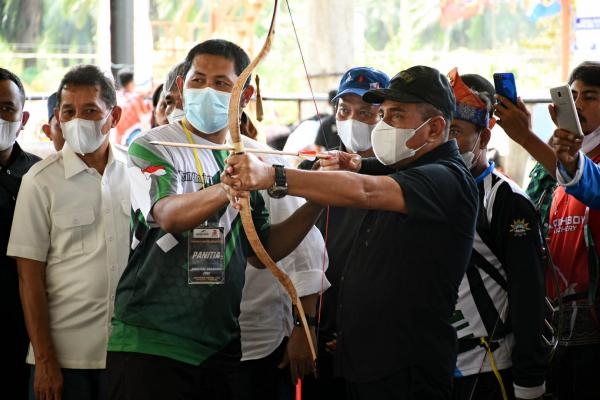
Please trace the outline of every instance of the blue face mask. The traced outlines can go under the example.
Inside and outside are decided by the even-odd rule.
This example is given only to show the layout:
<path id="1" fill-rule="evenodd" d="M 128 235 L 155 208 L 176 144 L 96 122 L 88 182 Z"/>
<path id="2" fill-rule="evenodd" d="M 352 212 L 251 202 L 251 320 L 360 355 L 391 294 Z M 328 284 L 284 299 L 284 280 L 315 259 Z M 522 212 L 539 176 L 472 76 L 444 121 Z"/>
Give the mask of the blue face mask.
<path id="1" fill-rule="evenodd" d="M 185 118 L 199 131 L 206 134 L 214 134 L 228 125 L 228 109 L 231 93 L 218 91 L 211 88 L 196 89 L 192 88 L 184 88 L 183 93 Z"/>

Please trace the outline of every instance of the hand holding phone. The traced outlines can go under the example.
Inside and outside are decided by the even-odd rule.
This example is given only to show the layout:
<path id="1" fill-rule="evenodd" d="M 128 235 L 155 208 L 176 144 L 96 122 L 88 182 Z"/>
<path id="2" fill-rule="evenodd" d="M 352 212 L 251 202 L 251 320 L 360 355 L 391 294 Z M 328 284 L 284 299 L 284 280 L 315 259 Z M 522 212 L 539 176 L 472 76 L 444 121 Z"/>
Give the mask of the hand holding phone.
<path id="1" fill-rule="evenodd" d="M 494 73 L 493 76 L 495 89 L 497 94 L 501 95 L 509 99 L 513 104 L 517 104 L 517 94 L 515 80 L 513 73 L 508 72 L 506 73 Z"/>
<path id="2" fill-rule="evenodd" d="M 550 93 L 556 116 L 556 123 L 559 128 L 569 131 L 583 138 L 583 135 L 580 124 L 570 86 L 568 85 L 562 85 L 562 86 L 551 88 Z"/>

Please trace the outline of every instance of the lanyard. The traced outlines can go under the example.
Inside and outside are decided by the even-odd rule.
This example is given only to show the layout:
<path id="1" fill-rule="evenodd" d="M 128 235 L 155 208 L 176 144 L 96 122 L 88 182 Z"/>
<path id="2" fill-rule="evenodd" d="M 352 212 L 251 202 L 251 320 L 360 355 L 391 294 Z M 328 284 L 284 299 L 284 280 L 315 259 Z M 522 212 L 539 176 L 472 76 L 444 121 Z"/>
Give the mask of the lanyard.
<path id="1" fill-rule="evenodd" d="M 492 173 L 495 167 L 495 163 L 493 161 L 489 161 L 489 165 L 488 166 L 479 176 L 475 178 L 476 183 L 479 183 L 485 179 L 485 177 Z"/>
<path id="2" fill-rule="evenodd" d="M 196 148 L 192 148 L 193 153 L 197 170 L 199 176 L 200 182 L 203 188 L 205 187 L 205 183 L 204 179 L 203 168 L 198 155 Z M 184 131 L 187 137 L 190 144 L 194 144 L 192 134 L 186 125 L 188 122 L 184 117 L 181 122 Z"/>

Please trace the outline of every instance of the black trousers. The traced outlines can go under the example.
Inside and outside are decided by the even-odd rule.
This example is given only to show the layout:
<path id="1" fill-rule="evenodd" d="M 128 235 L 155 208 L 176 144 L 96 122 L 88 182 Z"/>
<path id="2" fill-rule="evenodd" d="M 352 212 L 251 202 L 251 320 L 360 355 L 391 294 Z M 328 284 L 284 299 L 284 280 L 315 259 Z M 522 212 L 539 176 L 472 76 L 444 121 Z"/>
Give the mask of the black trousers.
<path id="1" fill-rule="evenodd" d="M 454 379 L 454 384 L 452 400 L 503 400 L 502 393 L 497 379 L 493 372 L 492 371 Z M 500 371 L 501 377 L 509 400 L 515 400 L 512 375 L 510 369 Z"/>
<path id="2" fill-rule="evenodd" d="M 282 369 L 277 368 L 286 350 L 287 338 L 284 338 L 281 344 L 271 354 L 264 358 L 260 359 L 243 361 L 240 367 L 240 383 L 243 388 L 242 400 L 293 400 L 295 388 L 291 381 L 289 365 Z"/>
<path id="3" fill-rule="evenodd" d="M 563 400 L 569 400 L 573 399 L 582 400 L 600 400 L 600 344 L 591 344 L 587 345 L 571 346 L 567 347 L 559 346 L 552 361 L 547 383 L 547 392 L 552 394 L 552 399 Z"/>
<path id="4" fill-rule="evenodd" d="M 239 380 L 239 364 L 230 364 L 208 360 L 198 366 L 192 365 L 164 357 L 138 353 L 122 352 L 108 352 L 107 365 L 109 400 L 195 400 L 199 399 L 222 400 L 239 400 L 241 395 L 241 388 Z"/>
<path id="5" fill-rule="evenodd" d="M 347 386 L 348 390 L 348 398 L 351 400 L 371 400 L 375 399 L 382 400 L 450 400 L 452 381 L 451 377 L 441 379 L 423 368 L 418 366 L 410 366 L 412 367 L 403 368 L 394 374 L 379 380 L 371 382 L 348 382 Z"/>
<path id="6" fill-rule="evenodd" d="M 318 356 L 317 361 L 318 375 L 316 378 L 312 375 L 305 376 L 303 380 L 302 389 L 302 400 L 347 400 L 348 398 L 346 391 L 346 383 L 343 378 L 335 376 L 334 371 L 334 353 L 330 352 L 326 347 L 326 341 L 320 336 L 318 346 Z"/>

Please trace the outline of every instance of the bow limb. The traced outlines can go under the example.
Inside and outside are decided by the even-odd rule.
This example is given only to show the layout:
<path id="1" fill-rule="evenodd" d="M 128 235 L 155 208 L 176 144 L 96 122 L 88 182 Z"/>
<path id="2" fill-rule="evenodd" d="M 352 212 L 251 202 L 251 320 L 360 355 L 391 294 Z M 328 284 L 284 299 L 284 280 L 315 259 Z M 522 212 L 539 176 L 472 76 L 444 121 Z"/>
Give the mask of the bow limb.
<path id="1" fill-rule="evenodd" d="M 294 286 L 288 275 L 283 272 L 272 259 L 262 244 L 255 228 L 251 213 L 249 198 L 240 199 L 240 214 L 243 227 L 249 242 L 257 257 L 271 272 L 282 285 L 290 296 L 292 303 L 296 308 L 302 323 L 307 339 L 313 361 L 316 361 L 316 352 L 309 326 L 306 320 L 305 313 L 301 302 Z M 234 153 L 239 154 L 244 152 L 244 147 L 241 139 L 239 115 L 240 111 L 241 98 L 245 84 L 258 64 L 263 60 L 269 51 L 274 37 L 276 16 L 278 5 L 278 0 L 275 0 L 273 13 L 269 30 L 265 41 L 259 53 L 246 68 L 242 71 L 232 89 L 228 112 L 229 116 L 228 126 L 234 149 Z"/>

